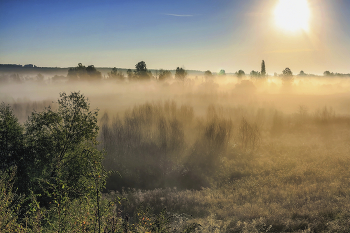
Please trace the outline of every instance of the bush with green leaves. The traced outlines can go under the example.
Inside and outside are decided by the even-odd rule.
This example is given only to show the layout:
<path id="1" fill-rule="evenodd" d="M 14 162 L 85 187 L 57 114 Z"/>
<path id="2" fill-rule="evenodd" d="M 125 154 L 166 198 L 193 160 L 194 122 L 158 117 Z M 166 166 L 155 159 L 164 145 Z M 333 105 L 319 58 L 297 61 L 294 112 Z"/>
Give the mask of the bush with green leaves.
<path id="1" fill-rule="evenodd" d="M 47 219 L 43 217 L 48 224 L 53 225 L 49 221 L 58 222 L 58 231 L 62 230 L 65 220 L 67 207 L 77 200 L 87 199 L 92 200 L 95 204 L 97 220 L 100 216 L 99 209 L 100 195 L 100 190 L 104 187 L 106 174 L 102 165 L 103 153 L 96 148 L 98 143 L 96 139 L 98 132 L 97 118 L 98 110 L 90 111 L 90 106 L 86 98 L 78 92 L 74 92 L 69 95 L 61 93 L 58 102 L 58 108 L 54 110 L 50 107 L 41 112 L 34 111 L 23 127 L 19 124 L 10 107 L 4 104 L 0 105 L 0 126 L 1 172 L 8 175 L 16 166 L 17 172 L 11 186 L 7 185 L 8 192 L 23 196 L 24 204 L 19 207 L 19 217 L 23 220 L 33 210 L 32 206 L 38 204 L 37 208 L 41 210 L 41 215 L 46 216 L 54 210 L 56 217 Z"/>
<path id="2" fill-rule="evenodd" d="M 88 195 L 95 195 L 95 190 L 104 185 L 104 177 L 102 163 L 103 156 L 101 152 L 96 149 L 97 142 L 96 139 L 98 132 L 97 118 L 98 110 L 90 111 L 90 106 L 85 97 L 78 92 L 74 92 L 69 95 L 65 93 L 61 93 L 58 102 L 58 110 L 53 110 L 49 107 L 41 112 L 33 112 L 25 124 L 25 136 L 26 152 L 29 153 L 33 160 L 31 167 L 31 178 L 32 188 L 35 194 L 41 194 L 38 198 L 42 204 L 47 205 L 51 202 L 63 202 L 65 197 L 76 198 Z"/>

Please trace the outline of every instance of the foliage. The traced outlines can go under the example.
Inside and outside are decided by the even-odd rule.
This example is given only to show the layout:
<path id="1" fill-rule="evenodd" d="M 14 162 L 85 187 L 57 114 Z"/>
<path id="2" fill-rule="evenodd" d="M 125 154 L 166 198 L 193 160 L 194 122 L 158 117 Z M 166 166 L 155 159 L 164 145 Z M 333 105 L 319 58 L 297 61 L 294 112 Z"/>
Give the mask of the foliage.
<path id="1" fill-rule="evenodd" d="M 136 70 L 134 72 L 134 78 L 138 80 L 149 80 L 152 76 L 151 72 L 149 71 L 148 70 L 145 62 L 143 60 L 135 65 Z"/>
<path id="2" fill-rule="evenodd" d="M 261 139 L 260 136 L 260 131 L 257 125 L 255 124 L 249 124 L 245 118 L 242 118 L 242 120 L 239 129 L 239 137 L 241 144 L 242 148 L 245 150 L 249 148 L 253 150 L 256 149 L 257 146 Z"/>
<path id="3" fill-rule="evenodd" d="M 242 70 L 238 70 L 240 71 L 236 72 L 237 77 L 240 78 L 244 77 L 245 76 L 245 72 Z"/>
<path id="4" fill-rule="evenodd" d="M 261 72 L 260 73 L 262 77 L 265 77 L 266 75 L 265 61 L 263 59 L 262 61 L 261 68 Z"/>
<path id="5" fill-rule="evenodd" d="M 129 69 L 128 68 L 127 73 L 128 80 L 132 80 L 134 76 L 132 71 L 133 70 Z"/>
<path id="6" fill-rule="evenodd" d="M 260 76 L 260 73 L 257 71 L 252 70 L 250 73 L 251 78 L 252 77 L 256 77 L 255 78 Z"/>
<path id="7" fill-rule="evenodd" d="M 323 74 L 325 75 L 323 76 L 329 76 L 327 77 L 332 76 L 335 75 L 329 71 L 325 71 Z"/>
<path id="8" fill-rule="evenodd" d="M 5 170 L 13 166 L 18 165 L 22 158 L 23 135 L 23 127 L 19 124 L 17 119 L 12 112 L 10 106 L 5 104 L 6 103 L 1 103 L 0 106 L 0 169 Z"/>
<path id="9" fill-rule="evenodd" d="M 112 72 L 108 73 L 108 78 L 112 80 L 116 80 L 123 81 L 125 78 L 124 74 L 122 72 L 118 72 L 118 70 L 115 66 L 111 71 Z"/>
<path id="10" fill-rule="evenodd" d="M 9 106 L 1 103 L 0 110 L 0 135 L 1 157 L 1 173 L 3 178 L 0 182 L 1 194 L 5 195 L 0 197 L 4 206 L 0 206 L 1 214 L 0 219 L 4 219 L 6 227 L 15 226 L 17 231 L 21 231 L 23 225 L 14 225 L 26 221 L 26 231 L 38 229 L 42 226 L 51 231 L 69 231 L 69 212 L 74 203 L 86 200 L 94 204 L 91 208 L 95 211 L 94 227 L 101 226 L 100 216 L 101 210 L 100 200 L 101 196 L 100 191 L 104 187 L 106 174 L 102 166 L 102 153 L 96 149 L 97 143 L 96 138 L 99 128 L 97 124 L 97 110 L 92 112 L 86 98 L 78 92 L 74 92 L 69 95 L 61 93 L 58 102 L 58 110 L 52 110 L 51 106 L 40 112 L 33 112 L 23 127 L 18 123 Z M 18 168 L 17 173 L 13 172 L 8 173 L 13 167 Z M 26 198 L 19 199 L 18 194 Z"/>
<path id="11" fill-rule="evenodd" d="M 222 76 L 226 75 L 225 70 L 221 69 L 218 75 L 221 76 Z"/>
<path id="12" fill-rule="evenodd" d="M 303 71 L 301 70 L 299 74 L 299 76 L 306 76 L 307 74 Z"/>
<path id="13" fill-rule="evenodd" d="M 175 74 L 175 78 L 179 80 L 184 81 L 187 75 L 187 72 L 182 68 L 177 67 L 176 70 Z"/>
<path id="14" fill-rule="evenodd" d="M 100 139 L 102 141 L 101 146 L 107 153 L 104 163 L 107 170 L 117 170 L 121 175 L 115 174 L 110 177 L 107 188 L 115 188 L 119 190 L 124 186 L 135 187 L 139 187 L 145 189 L 150 189 L 162 184 L 165 180 L 172 179 L 172 183 L 176 181 L 180 171 L 176 167 L 175 163 L 179 154 L 183 147 L 184 143 L 184 124 L 188 125 L 192 121 L 193 115 L 193 109 L 186 106 L 177 107 L 175 103 L 165 102 L 164 105 L 145 104 L 140 106 L 136 106 L 130 110 L 121 118 L 116 118 L 111 122 L 106 121 L 102 123 Z M 110 119 L 106 113 L 104 119 Z"/>
<path id="15" fill-rule="evenodd" d="M 102 154 L 94 147 L 97 144 L 96 137 L 98 133 L 97 118 L 97 110 L 91 113 L 89 104 L 83 95 L 78 92 L 74 92 L 69 95 L 65 93 L 61 93 L 58 102 L 58 110 L 54 111 L 49 107 L 44 111 L 39 113 L 35 112 L 31 115 L 25 125 L 26 130 L 25 137 L 28 152 L 35 161 L 31 166 L 32 186 L 37 194 L 41 194 L 39 201 L 47 206 L 49 202 L 63 202 L 65 198 L 75 198 L 87 195 L 94 195 L 97 187 L 104 184 L 104 176 L 101 164 L 102 158 Z M 45 195 L 43 195 L 39 187 L 45 189 Z M 98 177 L 99 183 L 95 184 Z"/>
<path id="16" fill-rule="evenodd" d="M 207 70 L 208 71 L 205 71 L 204 75 L 206 79 L 214 78 L 213 77 L 213 75 L 211 71 Z"/>
<path id="17" fill-rule="evenodd" d="M 0 169 L 0 232 L 25 232 L 21 225 L 17 223 L 18 218 L 20 205 L 23 203 L 23 198 L 20 197 L 13 192 L 13 186 L 16 170 L 12 168 L 9 172 L 2 172 Z"/>
<path id="18" fill-rule="evenodd" d="M 16 167 L 18 172 L 17 178 L 14 182 L 14 187 L 18 189 L 19 193 L 24 193 L 28 194 L 29 182 L 30 178 L 28 172 L 32 162 L 32 158 L 26 152 L 24 146 L 23 127 L 19 124 L 17 119 L 14 115 L 9 105 L 5 105 L 3 102 L 0 106 L 0 170 L 5 171 L 13 167 Z"/>
<path id="19" fill-rule="evenodd" d="M 283 75 L 284 76 L 289 77 L 287 76 L 292 76 L 293 74 L 291 70 L 287 67 L 288 68 L 286 68 L 282 71 Z"/>
<path id="20" fill-rule="evenodd" d="M 94 81 L 101 80 L 102 76 L 100 72 L 96 70 L 96 69 L 93 64 L 87 67 L 83 66 L 82 63 L 79 63 L 77 67 L 71 68 L 69 68 L 67 78 L 71 81 L 76 81 L 80 80 L 81 81 Z"/>
<path id="21" fill-rule="evenodd" d="M 162 70 L 161 68 L 159 75 L 159 81 L 163 81 L 167 79 L 171 79 L 172 77 L 172 76 L 171 72 L 167 70 Z"/>
<path id="22" fill-rule="evenodd" d="M 292 71 L 287 67 L 288 68 L 285 68 L 282 72 L 282 85 L 285 86 L 290 86 L 293 82 L 294 80 Z"/>

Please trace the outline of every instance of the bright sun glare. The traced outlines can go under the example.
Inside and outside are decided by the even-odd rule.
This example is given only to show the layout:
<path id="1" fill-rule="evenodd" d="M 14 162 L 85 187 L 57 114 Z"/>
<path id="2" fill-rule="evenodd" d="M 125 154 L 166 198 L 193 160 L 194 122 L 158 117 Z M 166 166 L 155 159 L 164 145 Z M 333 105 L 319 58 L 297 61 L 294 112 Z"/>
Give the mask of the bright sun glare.
<path id="1" fill-rule="evenodd" d="M 275 21 L 278 27 L 288 31 L 292 31 L 303 30 L 307 31 L 309 30 L 310 8 L 309 10 L 308 0 L 279 0 L 278 4 L 275 9 L 274 13 L 275 17 Z"/>

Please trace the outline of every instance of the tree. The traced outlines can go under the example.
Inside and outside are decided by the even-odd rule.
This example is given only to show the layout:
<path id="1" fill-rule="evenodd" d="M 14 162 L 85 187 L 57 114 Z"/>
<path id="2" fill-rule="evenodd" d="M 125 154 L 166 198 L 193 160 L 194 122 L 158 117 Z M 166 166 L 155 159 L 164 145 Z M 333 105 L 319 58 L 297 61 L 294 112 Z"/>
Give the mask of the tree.
<path id="1" fill-rule="evenodd" d="M 239 77 L 240 78 L 245 76 L 245 72 L 242 70 L 238 70 L 240 71 L 236 72 L 237 77 Z"/>
<path id="2" fill-rule="evenodd" d="M 23 130 L 18 121 L 18 120 L 14 115 L 9 105 L 5 105 L 5 103 L 1 103 L 0 106 L 0 170 L 6 170 L 12 166 L 16 166 L 20 160 L 21 154 L 21 145 L 23 145 Z"/>
<path id="3" fill-rule="evenodd" d="M 332 74 L 330 71 L 326 71 L 322 74 L 324 74 L 324 76 L 334 76 L 334 75 L 333 71 Z"/>
<path id="4" fill-rule="evenodd" d="M 140 62 L 135 65 L 136 70 L 134 71 L 135 75 L 136 78 L 140 80 L 148 80 L 150 79 L 152 75 L 151 75 L 150 71 L 147 70 L 146 63 L 143 61 Z"/>
<path id="5" fill-rule="evenodd" d="M 175 78 L 179 80 L 184 81 L 187 75 L 187 72 L 182 68 L 177 67 L 175 74 Z"/>
<path id="6" fill-rule="evenodd" d="M 225 70 L 221 69 L 218 75 L 221 76 L 222 76 L 226 75 Z"/>
<path id="7" fill-rule="evenodd" d="M 306 76 L 306 73 L 305 72 L 301 70 L 299 74 L 299 76 Z"/>
<path id="8" fill-rule="evenodd" d="M 213 77 L 213 75 L 211 71 L 210 70 L 206 70 L 208 71 L 205 71 L 204 75 L 206 79 L 214 78 Z"/>
<path id="9" fill-rule="evenodd" d="M 293 74 L 291 70 L 287 67 L 288 68 L 285 68 L 282 72 L 283 76 L 287 77 L 292 76 L 293 76 Z"/>
<path id="10" fill-rule="evenodd" d="M 48 107 L 42 112 L 33 112 L 25 124 L 25 143 L 27 147 L 27 152 L 35 160 L 31 167 L 32 187 L 34 192 L 41 195 L 38 199 L 41 203 L 47 206 L 51 202 L 61 203 L 67 198 L 75 198 L 90 195 L 96 195 L 96 189 L 100 190 L 100 185 L 104 185 L 105 180 L 102 167 L 102 154 L 96 148 L 97 143 L 96 139 L 98 132 L 97 118 L 98 110 L 90 111 L 90 106 L 86 98 L 78 92 L 74 92 L 69 95 L 65 93 L 61 93 L 58 102 L 58 109 L 55 111 Z"/>
<path id="11" fill-rule="evenodd" d="M 97 71 L 97 69 L 93 66 L 95 65 L 91 65 L 86 68 L 86 71 L 88 75 L 86 78 L 87 80 L 92 81 L 97 80 L 101 80 L 102 78 L 101 72 Z"/>
<path id="12" fill-rule="evenodd" d="M 6 172 L 10 170 L 14 167 L 16 167 L 17 173 L 17 177 L 14 184 L 14 191 L 16 190 L 20 193 L 28 194 L 28 186 L 29 182 L 28 169 L 31 164 L 28 162 L 32 160 L 28 154 L 24 152 L 24 148 L 23 127 L 18 123 L 18 119 L 14 115 L 9 105 L 5 105 L 5 103 L 1 103 L 0 106 L 0 170 Z"/>
<path id="13" fill-rule="evenodd" d="M 264 60 L 262 60 L 261 69 L 261 76 L 265 77 L 264 76 L 266 75 L 266 71 L 265 64 Z"/>
<path id="14" fill-rule="evenodd" d="M 288 68 L 285 68 L 282 72 L 282 83 L 284 86 L 288 86 L 292 84 L 293 80 L 294 80 L 292 71 L 287 67 Z"/>
<path id="15" fill-rule="evenodd" d="M 121 81 L 125 79 L 125 77 L 123 73 L 117 71 L 119 70 L 115 67 L 111 70 L 111 72 L 107 74 L 109 79 L 112 79 Z"/>
<path id="16" fill-rule="evenodd" d="M 76 81 L 80 79 L 82 77 L 86 76 L 86 67 L 81 64 L 83 63 L 78 63 L 78 66 L 73 68 L 69 68 L 68 73 L 68 75 L 67 76 L 70 81 Z"/>
<path id="17" fill-rule="evenodd" d="M 164 81 L 164 80 L 172 78 L 172 76 L 171 72 L 167 70 L 162 70 L 161 68 L 159 75 L 159 81 Z"/>
<path id="18" fill-rule="evenodd" d="M 102 79 L 102 77 L 101 72 L 97 71 L 93 64 L 87 67 L 83 66 L 82 63 L 79 63 L 77 67 L 71 68 L 69 68 L 67 78 L 71 81 L 84 80 L 93 81 Z"/>
<path id="19" fill-rule="evenodd" d="M 257 71 L 252 70 L 250 73 L 250 76 L 255 78 L 260 76 L 260 73 Z"/>
<path id="20" fill-rule="evenodd" d="M 127 76 L 129 80 L 132 80 L 134 76 L 132 71 L 133 70 L 129 69 L 127 71 Z"/>

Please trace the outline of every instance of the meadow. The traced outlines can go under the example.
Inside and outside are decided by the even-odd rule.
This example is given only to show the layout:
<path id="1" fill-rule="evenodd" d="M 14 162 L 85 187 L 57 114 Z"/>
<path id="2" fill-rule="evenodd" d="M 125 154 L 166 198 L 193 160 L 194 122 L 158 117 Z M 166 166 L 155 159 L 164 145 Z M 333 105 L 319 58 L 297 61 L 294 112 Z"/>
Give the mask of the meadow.
<path id="1" fill-rule="evenodd" d="M 202 77 L 189 77 L 184 81 L 177 80 L 125 82 L 105 80 L 99 82 L 53 83 L 38 83 L 34 82 L 5 84 L 0 87 L 0 100 L 10 105 L 15 116 L 23 124 L 35 109 L 38 113 L 50 104 L 55 110 L 58 93 L 78 91 L 88 97 L 92 109 L 98 108 L 98 149 L 104 152 L 103 167 L 109 173 L 99 206 L 98 220 L 101 232 L 348 232 L 350 225 L 350 79 L 333 77 L 295 77 L 292 85 L 284 85 L 280 77 L 252 78 L 227 75 L 210 79 Z M 46 208 L 39 206 L 23 219 L 13 207 L 17 196 L 8 188 L 11 184 L 11 174 L 2 176 L 0 187 L 2 191 L 0 211 L 2 218 L 0 225 L 6 231 L 28 232 L 97 232 L 96 205 L 92 199 L 67 201 L 59 217 L 57 208 Z"/>

